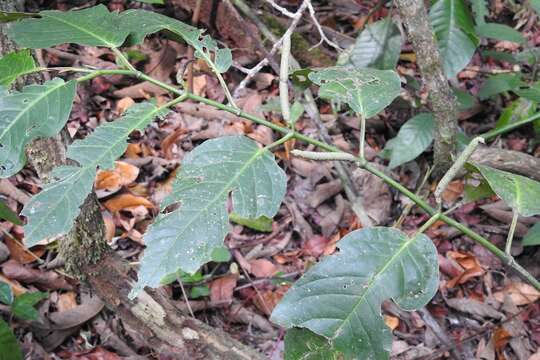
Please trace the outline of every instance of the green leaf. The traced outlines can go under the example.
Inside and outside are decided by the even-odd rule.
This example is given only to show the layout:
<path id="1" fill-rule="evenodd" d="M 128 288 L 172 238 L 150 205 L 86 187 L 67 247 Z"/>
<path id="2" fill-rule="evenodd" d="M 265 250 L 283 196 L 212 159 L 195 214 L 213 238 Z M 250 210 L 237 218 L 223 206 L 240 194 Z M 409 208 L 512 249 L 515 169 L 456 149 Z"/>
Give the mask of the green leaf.
<path id="1" fill-rule="evenodd" d="M 525 246 L 535 246 L 540 245 L 540 222 L 537 222 L 529 229 L 527 233 L 524 237 L 522 241 L 522 245 Z"/>
<path id="2" fill-rule="evenodd" d="M 10 285 L 4 282 L 0 281 L 0 302 L 4 304 L 9 305 L 13 302 L 13 293 Z"/>
<path id="3" fill-rule="evenodd" d="M 352 110 L 360 114 L 366 119 L 375 115 L 381 111 L 393 101 L 400 94 L 401 88 L 399 76 L 393 70 L 360 69 L 356 69 L 345 67 L 330 67 L 318 71 L 309 73 L 308 78 L 320 87 L 319 94 L 320 97 L 336 101 L 341 101 L 346 103 L 350 106 Z"/>
<path id="4" fill-rule="evenodd" d="M 368 67 L 380 69 L 394 69 L 398 61 L 401 50 L 401 35 L 398 28 L 392 21 L 390 17 L 384 19 L 376 22 L 365 27 L 356 40 L 351 53 L 351 62 L 358 68 L 366 68 Z"/>
<path id="5" fill-rule="evenodd" d="M 535 65 L 539 60 L 540 62 L 540 47 L 534 47 L 532 48 L 528 48 L 516 54 L 515 56 L 517 60 L 526 63 L 531 66 Z"/>
<path id="6" fill-rule="evenodd" d="M 209 294 L 210 296 L 210 290 L 208 286 L 204 285 L 200 286 L 195 286 L 191 288 L 190 293 L 190 298 L 195 299 L 208 296 Z"/>
<path id="7" fill-rule="evenodd" d="M 0 318 L 0 360 L 23 360 L 24 358 L 20 347 L 15 336 L 11 330 L 9 326 L 4 320 Z"/>
<path id="8" fill-rule="evenodd" d="M 203 264 L 212 260 L 212 253 L 215 248 L 223 246 L 223 241 L 230 228 L 226 205 L 231 192 L 233 212 L 244 218 L 273 217 L 278 210 L 286 190 L 286 175 L 276 163 L 272 154 L 264 149 L 260 149 L 254 141 L 242 136 L 228 136 L 206 141 L 184 158 L 179 175 L 173 186 L 173 191 L 164 201 L 162 209 L 173 203 L 179 203 L 181 208 L 166 214 L 161 214 L 150 228 L 145 237 L 146 248 L 141 263 L 138 282 L 129 296 L 133 297 L 145 286 L 155 287 L 166 274 L 173 273 L 179 268 L 188 273 L 193 273 Z"/>
<path id="9" fill-rule="evenodd" d="M 24 228 L 25 232 L 25 242 L 26 246 L 32 246 L 44 239 L 67 233 L 70 229 L 80 210 L 80 206 L 91 190 L 98 167 L 102 169 L 109 169 L 114 167 L 114 161 L 124 153 L 127 146 L 127 139 L 132 131 L 144 129 L 155 117 L 164 115 L 167 111 L 150 103 L 141 103 L 131 107 L 121 119 L 101 126 L 83 140 L 78 140 L 69 146 L 67 152 L 67 157 L 78 162 L 79 166 L 65 166 L 55 169 L 54 175 L 58 180 L 48 185 L 25 206 L 22 212 L 29 220 Z"/>
<path id="10" fill-rule="evenodd" d="M 21 47 L 32 48 L 45 48 L 65 43 L 73 43 L 91 46 L 118 47 L 122 44 L 128 35 L 128 30 L 122 27 L 118 13 L 109 11 L 103 4 L 81 10 L 63 12 L 54 10 L 50 10 L 39 12 L 40 18 L 24 19 L 13 24 L 8 29 L 8 36 Z"/>
<path id="11" fill-rule="evenodd" d="M 509 106 L 504 109 L 496 123 L 495 129 L 500 129 L 526 118 L 530 117 L 536 113 L 537 103 L 524 98 L 519 98 L 511 103 Z"/>
<path id="12" fill-rule="evenodd" d="M 0 59 L 0 85 L 8 86 L 19 77 L 33 72 L 37 69 L 36 65 L 32 56 L 30 50 L 20 50 L 22 51 L 9 53 L 4 56 Z"/>
<path id="13" fill-rule="evenodd" d="M 202 31 L 177 20 L 152 12 L 141 10 L 128 10 L 121 13 L 120 16 L 123 29 L 127 29 L 130 34 L 128 41 L 129 46 L 141 43 L 145 36 L 162 30 L 166 30 L 181 37 L 187 43 L 195 49 L 195 56 L 204 59 L 214 72 L 219 74 L 227 71 L 232 64 L 232 54 L 229 48 L 219 48 L 217 42 L 208 35 L 202 36 Z M 212 62 L 212 55 L 216 59 Z"/>
<path id="14" fill-rule="evenodd" d="M 497 95 L 497 94 L 515 89 L 522 85 L 522 81 L 519 74 L 507 73 L 491 75 L 484 83 L 480 90 L 478 94 L 481 100 L 485 100 L 492 96 Z"/>
<path id="15" fill-rule="evenodd" d="M 538 81 L 526 87 L 521 87 L 512 91 L 521 97 L 532 101 L 536 103 L 540 103 L 540 81 Z"/>
<path id="16" fill-rule="evenodd" d="M 213 250 L 211 256 L 212 261 L 215 262 L 227 262 L 231 260 L 231 256 L 230 252 L 228 248 L 224 246 L 220 247 L 218 247 Z"/>
<path id="17" fill-rule="evenodd" d="M 272 232 L 272 224 L 273 220 L 265 216 L 260 217 L 255 219 L 244 218 L 233 212 L 229 214 L 229 219 L 233 222 L 261 232 Z"/>
<path id="18" fill-rule="evenodd" d="M 520 32 L 508 26 L 503 24 L 491 23 L 484 23 L 486 24 L 477 25 L 475 29 L 478 36 L 485 38 L 489 38 L 499 40 L 504 40 L 514 42 L 519 44 L 523 44 L 526 40 Z"/>
<path id="19" fill-rule="evenodd" d="M 6 203 L 0 200 L 0 220 L 6 220 L 14 224 L 19 225 L 23 225 L 22 221 L 18 218 L 17 214 L 11 210 L 12 209 L 8 207 Z"/>
<path id="20" fill-rule="evenodd" d="M 38 313 L 34 306 L 35 305 L 42 300 L 47 298 L 48 294 L 44 292 L 33 292 L 31 293 L 25 293 L 15 298 L 11 306 L 11 310 L 13 315 L 21 319 L 28 320 L 37 320 L 39 314 Z"/>
<path id="21" fill-rule="evenodd" d="M 490 50 L 482 50 L 481 53 L 483 57 L 490 57 L 496 60 L 503 61 L 505 61 L 512 64 L 516 64 L 520 63 L 520 59 L 519 61 L 514 54 L 509 53 L 500 51 Z"/>
<path id="22" fill-rule="evenodd" d="M 58 133 L 66 123 L 71 110 L 76 88 L 76 81 L 65 82 L 61 79 L 57 78 L 40 85 L 30 85 L 23 88 L 22 92 L 13 92 L 0 97 L 0 177 L 9 177 L 21 170 L 25 163 L 24 147 L 32 140 L 38 137 L 50 137 Z"/>
<path id="23" fill-rule="evenodd" d="M 489 13 L 488 9 L 485 2 L 487 0 L 471 0 L 472 9 L 475 17 L 475 21 L 477 25 L 480 25 L 485 23 L 485 18 L 488 17 Z"/>
<path id="24" fill-rule="evenodd" d="M 452 88 L 453 92 L 456 97 L 458 101 L 458 105 L 459 111 L 464 111 L 474 106 L 475 102 L 475 98 L 469 93 L 467 91 L 455 88 Z"/>
<path id="25" fill-rule="evenodd" d="M 528 217 L 540 214 L 540 183 L 531 179 L 518 175 L 481 165 L 477 164 L 472 164 L 479 170 L 482 175 L 488 182 L 493 191 L 509 206 L 517 211 L 520 215 Z"/>
<path id="26" fill-rule="evenodd" d="M 474 33 L 474 28 L 470 14 L 463 0 L 438 0 L 430 9 L 429 17 L 437 39 L 446 76 L 452 78 L 468 64 L 475 52 L 478 41 Z"/>
<path id="27" fill-rule="evenodd" d="M 10 12 L 0 11 L 0 24 L 2 23 L 6 23 L 26 18 L 31 18 L 36 16 L 36 14 L 34 13 L 14 12 Z"/>
<path id="28" fill-rule="evenodd" d="M 390 152 L 390 162 L 389 167 L 394 168 L 402 164 L 414 159 L 428 148 L 433 139 L 434 123 L 433 115 L 430 113 L 421 113 L 407 121 L 400 129 L 396 137 L 388 141 L 384 149 Z"/>
<path id="29" fill-rule="evenodd" d="M 483 181 L 477 186 L 474 186 L 470 184 L 466 184 L 464 187 L 464 200 L 467 202 L 473 202 L 478 200 L 487 198 L 495 194 L 487 182 Z"/>
<path id="30" fill-rule="evenodd" d="M 287 331 L 284 341 L 285 343 L 285 353 L 284 360 L 339 360 L 341 359 L 340 355 L 335 353 L 331 348 L 329 341 L 325 338 L 303 328 L 293 328 Z"/>
<path id="31" fill-rule="evenodd" d="M 539 17 L 540 15 L 540 0 L 528 0 L 528 3 L 531 8 L 536 12 Z"/>
<path id="32" fill-rule="evenodd" d="M 423 307 L 436 293 L 438 285 L 438 267 L 437 252 L 433 243 L 427 236 L 420 234 L 410 238 L 395 228 L 373 227 L 352 232 L 339 241 L 338 246 L 340 250 L 337 254 L 325 257 L 322 261 L 312 266 L 288 291 L 272 313 L 271 321 L 287 328 L 296 327 L 307 328 L 317 334 L 327 338 L 335 352 L 341 352 L 344 359 L 388 359 L 392 341 L 390 330 L 383 321 L 380 308 L 383 301 L 392 298 L 402 309 L 411 310 Z"/>

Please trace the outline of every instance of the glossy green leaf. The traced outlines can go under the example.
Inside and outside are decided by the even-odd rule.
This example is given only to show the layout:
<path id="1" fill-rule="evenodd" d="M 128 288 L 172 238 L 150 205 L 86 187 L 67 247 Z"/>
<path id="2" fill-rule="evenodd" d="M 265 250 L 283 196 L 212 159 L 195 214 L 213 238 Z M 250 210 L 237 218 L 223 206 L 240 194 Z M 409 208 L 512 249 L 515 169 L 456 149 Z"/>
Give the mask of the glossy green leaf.
<path id="1" fill-rule="evenodd" d="M 481 53 L 483 57 L 489 57 L 493 59 L 501 61 L 505 61 L 512 64 L 516 64 L 520 63 L 520 59 L 519 61 L 514 54 L 501 51 L 489 50 L 482 50 Z"/>
<path id="2" fill-rule="evenodd" d="M 527 41 L 520 32 L 508 26 L 503 24 L 491 23 L 486 23 L 476 26 L 475 28 L 477 35 L 484 38 L 489 38 L 499 40 L 504 40 L 517 43 L 522 44 Z"/>
<path id="3" fill-rule="evenodd" d="M 0 360 L 23 360 L 24 358 L 20 347 L 15 336 L 11 330 L 8 324 L 0 317 Z"/>
<path id="4" fill-rule="evenodd" d="M 14 296 L 10 285 L 4 282 L 0 281 L 0 302 L 7 305 L 10 305 L 13 301 Z"/>
<path id="5" fill-rule="evenodd" d="M 155 33 L 159 31 L 166 30 L 180 37 L 187 43 L 195 49 L 195 56 L 204 59 L 211 68 L 217 73 L 222 73 L 228 70 L 232 63 L 232 54 L 229 48 L 219 48 L 217 42 L 208 35 L 202 36 L 202 31 L 175 19 L 157 13 L 141 10 L 128 10 L 120 14 L 122 28 L 127 29 L 130 34 L 128 44 L 133 45 L 141 43 L 146 35 Z M 214 55 L 214 60 L 211 59 Z"/>
<path id="6" fill-rule="evenodd" d="M 166 214 L 161 214 L 149 229 L 145 237 L 146 248 L 142 258 L 138 282 L 131 292 L 132 298 L 145 286 L 156 287 L 165 275 L 176 272 L 179 268 L 188 273 L 193 273 L 203 264 L 212 260 L 212 253 L 215 248 L 223 246 L 223 241 L 229 230 L 229 221 L 227 211 L 227 204 L 230 192 L 232 195 L 232 210 L 243 218 L 273 217 L 278 210 L 286 191 L 286 177 L 283 171 L 276 163 L 273 156 L 269 151 L 259 148 L 255 142 L 243 136 L 228 136 L 206 141 L 184 158 L 179 175 L 173 186 L 173 191 L 164 201 L 163 208 L 174 203 L 179 203 L 179 209 Z"/>
<path id="7" fill-rule="evenodd" d="M 272 232 L 272 224 L 273 220 L 265 216 L 260 217 L 255 219 L 244 218 L 233 212 L 234 213 L 230 213 L 229 217 L 232 222 L 242 225 L 257 231 L 266 232 Z"/>
<path id="8" fill-rule="evenodd" d="M 403 310 L 414 310 L 422 307 L 435 295 L 438 285 L 438 267 L 437 252 L 433 243 L 427 236 L 420 234 L 410 238 L 395 228 L 373 227 L 352 232 L 339 241 L 337 254 L 323 258 L 320 262 L 312 266 L 288 291 L 272 313 L 271 321 L 287 328 L 296 327 L 307 328 L 317 334 L 326 337 L 335 351 L 342 353 L 345 359 L 388 359 L 392 341 L 390 329 L 385 324 L 381 315 L 381 303 L 387 299 L 393 299 Z"/>
<path id="9" fill-rule="evenodd" d="M 227 262 L 231 260 L 231 254 L 228 248 L 224 246 L 220 247 L 218 247 L 213 250 L 211 256 L 211 258 L 213 262 Z"/>
<path id="10" fill-rule="evenodd" d="M 396 137 L 388 141 L 385 147 L 385 151 L 390 151 L 390 162 L 389 167 L 394 168 L 402 164 L 415 159 L 419 155 L 427 149 L 433 140 L 434 124 L 433 114 L 429 113 L 422 113 L 408 120 L 400 129 Z"/>
<path id="11" fill-rule="evenodd" d="M 9 53 L 0 58 L 0 85 L 8 86 L 19 77 L 34 72 L 37 68 L 30 50 L 20 50 L 22 51 Z"/>
<path id="12" fill-rule="evenodd" d="M 131 132 L 143 129 L 158 116 L 162 116 L 167 111 L 150 103 L 140 103 L 130 108 L 120 120 L 108 123 L 99 127 L 91 134 L 84 139 L 76 141 L 68 147 L 67 157 L 78 162 L 79 166 L 66 166 L 55 169 L 54 175 L 58 180 L 48 185 L 25 206 L 22 212 L 29 220 L 24 228 L 25 232 L 25 242 L 26 246 L 32 246 L 44 239 L 67 233 L 78 215 L 80 206 L 91 190 L 98 167 L 102 169 L 114 168 L 114 161 L 124 153 L 127 146 L 127 140 Z"/>
<path id="13" fill-rule="evenodd" d="M 477 164 L 474 165 L 488 182 L 493 191 L 509 206 L 517 211 L 521 216 L 532 216 L 540 214 L 540 183 L 526 177 L 519 175 Z"/>
<path id="14" fill-rule="evenodd" d="M 24 147 L 32 140 L 38 137 L 49 137 L 58 133 L 66 123 L 71 110 L 76 88 L 76 81 L 65 82 L 61 79 L 57 78 L 40 85 L 31 85 L 24 87 L 21 92 L 13 92 L 0 97 L 0 177 L 9 177 L 21 170 L 25 163 Z"/>
<path id="15" fill-rule="evenodd" d="M 63 12 L 54 10 L 50 10 L 39 12 L 40 18 L 24 19 L 13 24 L 8 29 L 8 36 L 21 47 L 32 48 L 45 48 L 65 43 L 74 43 L 91 46 L 119 47 L 128 35 L 128 30 L 121 26 L 118 13 L 109 11 L 106 6 L 101 4 L 87 9 Z"/>
<path id="16" fill-rule="evenodd" d="M 485 100 L 492 96 L 497 95 L 497 94 L 515 89 L 522 85 L 522 81 L 519 74 L 507 73 L 491 75 L 484 83 L 481 88 L 478 94 L 481 100 Z"/>
<path id="17" fill-rule="evenodd" d="M 527 233 L 524 237 L 522 241 L 522 245 L 525 246 L 536 246 L 540 245 L 540 222 L 537 222 L 529 229 Z"/>
<path id="18" fill-rule="evenodd" d="M 36 14 L 32 13 L 16 12 L 10 12 L 0 11 L 0 24 L 5 23 L 16 21 L 21 19 L 28 18 L 36 17 Z"/>
<path id="19" fill-rule="evenodd" d="M 401 88 L 399 76 L 393 70 L 359 69 L 355 69 L 347 67 L 330 67 L 318 71 L 309 73 L 308 77 L 311 81 L 320 86 L 319 95 L 324 98 L 336 101 L 341 101 L 346 103 L 350 106 L 352 110 L 360 114 L 365 118 L 369 118 L 375 115 L 381 111 L 387 106 L 400 94 Z"/>
<path id="20" fill-rule="evenodd" d="M 463 111 L 469 109 L 474 106 L 475 102 L 475 98 L 468 92 L 464 90 L 460 89 L 452 88 L 453 92 L 456 97 L 458 101 L 458 107 L 459 111 Z"/>
<path id="21" fill-rule="evenodd" d="M 398 61 L 401 50 L 401 35 L 398 28 L 392 21 L 390 17 L 384 19 L 368 25 L 364 29 L 357 38 L 352 50 L 350 58 L 351 62 L 358 68 L 366 68 L 368 67 L 380 69 L 394 69 Z"/>
<path id="22" fill-rule="evenodd" d="M 469 184 L 464 185 L 464 200 L 467 202 L 471 202 L 487 198 L 495 194 L 487 182 L 483 181 L 477 186 Z"/>
<path id="23" fill-rule="evenodd" d="M 7 204 L 1 200 L 0 201 L 0 220 L 6 220 L 14 224 L 18 225 L 22 225 L 22 221 L 18 218 L 17 214 L 7 206 Z"/>
<path id="24" fill-rule="evenodd" d="M 515 56 L 517 60 L 528 64 L 528 65 L 532 66 L 537 63 L 540 59 L 540 47 L 529 47 L 518 53 Z"/>
<path id="25" fill-rule="evenodd" d="M 429 16 L 437 39 L 446 76 L 452 78 L 468 64 L 476 50 L 477 40 L 474 34 L 474 28 L 471 17 L 466 5 L 463 0 L 437 0 L 430 10 Z"/>
<path id="26" fill-rule="evenodd" d="M 338 360 L 342 359 L 339 354 L 336 354 L 331 348 L 329 341 L 324 337 L 316 334 L 304 328 L 293 328 L 287 331 L 284 341 L 285 343 L 285 353 L 284 360 Z"/>
<path id="27" fill-rule="evenodd" d="M 46 292 L 39 292 L 26 293 L 22 294 L 15 298 L 11 306 L 11 310 L 13 315 L 21 319 L 28 320 L 37 320 L 39 314 L 34 307 L 37 303 L 49 296 Z"/>

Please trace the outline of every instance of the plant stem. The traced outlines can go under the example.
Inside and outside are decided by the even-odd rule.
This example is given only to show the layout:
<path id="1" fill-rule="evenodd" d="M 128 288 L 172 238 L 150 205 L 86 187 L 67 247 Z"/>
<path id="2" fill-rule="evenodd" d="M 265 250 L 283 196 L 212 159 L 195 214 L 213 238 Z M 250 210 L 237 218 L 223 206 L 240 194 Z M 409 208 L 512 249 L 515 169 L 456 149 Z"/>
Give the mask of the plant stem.
<path id="1" fill-rule="evenodd" d="M 136 69 L 129 61 L 119 49 L 113 47 L 112 50 L 116 56 L 118 61 L 124 66 L 128 69 L 132 71 L 137 71 Z"/>
<path id="2" fill-rule="evenodd" d="M 341 152 L 318 152 L 306 151 L 295 149 L 291 151 L 291 155 L 300 157 L 311 160 L 322 161 L 348 161 L 357 162 L 359 158 L 349 153 Z"/>
<path id="3" fill-rule="evenodd" d="M 507 125 L 498 129 L 494 129 L 485 133 L 480 135 L 482 137 L 487 141 L 497 136 L 515 129 L 519 127 L 532 122 L 536 120 L 540 119 L 540 112 L 529 117 L 515 122 Z"/>
<path id="4" fill-rule="evenodd" d="M 515 230 L 516 228 L 519 215 L 518 211 L 514 208 L 513 211 L 513 215 L 512 220 L 507 237 L 505 248 L 505 253 L 509 256 L 511 256 L 511 247 L 514 235 Z"/>
<path id="5" fill-rule="evenodd" d="M 297 132 L 293 132 L 289 129 L 275 124 L 266 120 L 244 112 L 237 108 L 227 105 L 196 95 L 189 93 L 185 93 L 180 90 L 144 74 L 138 71 L 114 69 L 112 70 L 96 70 L 87 75 L 77 79 L 78 82 L 86 81 L 102 75 L 113 75 L 117 74 L 131 76 L 150 82 L 176 94 L 181 96 L 171 102 L 178 102 L 186 100 L 192 100 L 209 105 L 221 110 L 234 114 L 239 117 L 246 119 L 258 124 L 263 125 L 275 131 L 304 142 L 314 145 L 326 151 L 345 154 L 353 156 L 353 155 L 343 151 L 336 147 Z M 513 269 L 528 282 L 538 290 L 540 290 L 540 282 L 514 260 L 513 257 L 501 250 L 487 239 L 478 234 L 471 229 L 446 215 L 442 214 L 438 218 L 450 226 L 455 228 L 485 248 L 500 259 L 503 263 Z M 439 212 L 430 206 L 427 202 L 382 171 L 365 160 L 358 158 L 358 165 L 374 175 L 380 178 L 389 185 L 409 198 L 428 214 L 432 216 Z M 529 118 L 519 122 L 522 125 L 540 118 L 540 113 Z M 492 131 L 481 136 L 485 139 L 501 134 L 500 130 L 494 136 Z M 276 146 L 288 140 L 287 136 L 270 145 Z M 518 126 L 516 122 L 513 127 L 506 127 L 504 131 L 509 131 Z"/>
<path id="6" fill-rule="evenodd" d="M 289 92 L 288 82 L 289 68 L 289 61 L 291 45 L 291 33 L 287 30 L 283 37 L 283 40 L 281 52 L 281 58 L 279 80 L 279 95 L 282 114 L 283 118 L 287 124 L 290 124 L 290 115 Z"/>
<path id="7" fill-rule="evenodd" d="M 424 232 L 427 230 L 440 218 L 441 214 L 442 213 L 438 212 L 432 216 L 420 227 L 416 233 L 417 234 L 419 234 Z"/>
<path id="8" fill-rule="evenodd" d="M 359 149 L 359 156 L 361 159 L 365 159 L 365 139 L 366 125 L 366 121 L 365 117 L 361 114 L 359 113 L 358 115 L 360 119 L 360 128 Z"/>

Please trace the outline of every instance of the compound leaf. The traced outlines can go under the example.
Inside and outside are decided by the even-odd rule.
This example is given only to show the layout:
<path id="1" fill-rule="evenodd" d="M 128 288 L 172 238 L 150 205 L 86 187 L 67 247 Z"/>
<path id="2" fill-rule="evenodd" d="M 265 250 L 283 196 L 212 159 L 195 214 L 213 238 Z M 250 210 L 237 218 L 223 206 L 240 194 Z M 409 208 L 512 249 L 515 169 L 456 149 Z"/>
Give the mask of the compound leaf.
<path id="1" fill-rule="evenodd" d="M 15 336 L 11 330 L 8 324 L 0 317 L 0 360 L 23 360 L 24 358 L 20 347 Z"/>
<path id="2" fill-rule="evenodd" d="M 319 96 L 332 100 L 345 102 L 356 112 L 367 118 L 374 116 L 387 106 L 400 94 L 401 88 L 399 76 L 393 70 L 359 69 L 355 69 L 348 67 L 342 67 L 336 66 L 309 73 L 309 79 L 320 86 Z"/>
<path id="3" fill-rule="evenodd" d="M 386 18 L 367 26 L 360 34 L 356 40 L 351 53 L 351 61 L 356 67 L 363 68 L 370 67 L 380 69 L 394 69 L 397 63 L 401 49 L 401 35 L 396 25 L 392 22 L 391 18 Z"/>
<path id="4" fill-rule="evenodd" d="M 0 59 L 0 85 L 8 86 L 20 76 L 34 72 L 37 68 L 33 58 L 29 50 L 28 49 L 17 52 L 8 53 Z"/>
<path id="5" fill-rule="evenodd" d="M 194 273 L 201 265 L 212 260 L 212 254 L 215 248 L 220 248 L 229 229 L 227 206 L 229 194 L 232 193 L 232 210 L 241 217 L 254 219 L 263 215 L 272 218 L 278 210 L 286 190 L 286 177 L 283 171 L 276 163 L 273 156 L 269 151 L 259 148 L 255 142 L 243 136 L 228 136 L 207 141 L 193 150 L 182 162 L 181 170 L 173 186 L 173 191 L 164 201 L 163 208 L 174 203 L 179 203 L 179 209 L 166 214 L 161 214 L 145 236 L 146 249 L 142 257 L 138 283 L 129 295 L 133 297 L 145 286 L 156 287 L 165 275 L 176 272 L 180 268 L 187 273 Z"/>
<path id="6" fill-rule="evenodd" d="M 8 177 L 20 171 L 25 163 L 24 149 L 26 144 L 37 137 L 49 137 L 58 133 L 65 124 L 71 111 L 76 85 L 75 81 L 65 82 L 61 79 L 57 78 L 40 85 L 31 85 L 24 87 L 21 92 L 12 92 L 0 97 L 0 177 Z"/>
<path id="7" fill-rule="evenodd" d="M 495 193 L 509 206 L 517 211 L 520 215 L 528 217 L 540 214 L 540 183 L 523 176 L 496 169 L 483 165 L 473 164 L 487 181 Z"/>
<path id="8" fill-rule="evenodd" d="M 54 10 L 43 11 L 39 13 L 40 18 L 27 18 L 12 24 L 8 29 L 8 36 L 20 46 L 30 48 L 45 48 L 65 43 L 74 43 L 91 46 L 119 47 L 128 35 L 128 30 L 121 26 L 118 13 L 109 11 L 103 4 L 81 10 L 63 12 Z"/>
<path id="9" fill-rule="evenodd" d="M 274 310 L 271 319 L 278 324 L 287 328 L 296 327 L 307 328 L 317 334 L 326 337 L 334 351 L 342 354 L 345 359 L 388 359 L 392 341 L 392 336 L 381 315 L 381 303 L 385 300 L 391 298 L 401 307 L 406 310 L 418 309 L 425 305 L 435 294 L 438 286 L 438 271 L 437 252 L 431 240 L 422 233 L 410 238 L 399 230 L 391 228 L 374 227 L 355 231 L 347 235 L 338 243 L 339 253 L 326 257 L 319 263 L 310 268 L 288 291 Z"/>
<path id="10" fill-rule="evenodd" d="M 25 229 L 25 245 L 33 246 L 43 239 L 66 233 L 71 229 L 73 222 L 78 215 L 80 206 L 91 191 L 97 168 L 106 169 L 113 168 L 115 160 L 124 153 L 127 146 L 127 140 L 131 132 L 144 129 L 156 116 L 163 115 L 166 111 L 150 103 L 140 103 L 131 107 L 122 118 L 99 127 L 91 134 L 82 140 L 78 140 L 69 146 L 67 153 L 68 158 L 77 161 L 80 166 L 65 166 L 55 169 L 53 174 L 58 180 L 48 185 L 25 206 L 22 212 L 29 219 Z"/>
<path id="11" fill-rule="evenodd" d="M 478 41 L 474 34 L 474 28 L 470 14 L 463 0 L 438 0 L 430 9 L 429 17 L 437 39 L 446 76 L 449 78 L 455 77 L 470 61 L 476 49 L 476 46 Z"/>
<path id="12" fill-rule="evenodd" d="M 396 137 L 388 141 L 384 149 L 390 151 L 390 160 L 389 167 L 394 168 L 402 164 L 412 160 L 426 150 L 433 140 L 434 122 L 433 115 L 430 113 L 423 113 L 415 116 L 402 125 Z"/>

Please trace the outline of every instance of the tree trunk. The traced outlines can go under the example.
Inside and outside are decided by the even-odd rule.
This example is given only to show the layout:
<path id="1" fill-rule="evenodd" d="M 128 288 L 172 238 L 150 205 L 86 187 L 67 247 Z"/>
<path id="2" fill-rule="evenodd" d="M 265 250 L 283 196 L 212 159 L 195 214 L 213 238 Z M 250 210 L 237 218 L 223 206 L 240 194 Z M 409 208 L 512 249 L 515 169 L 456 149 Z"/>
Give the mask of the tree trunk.
<path id="1" fill-rule="evenodd" d="M 405 25 L 416 56 L 416 60 L 422 75 L 424 85 L 428 93 L 428 97 L 436 122 L 434 138 L 434 175 L 440 177 L 451 166 L 456 149 L 457 119 L 457 103 L 443 71 L 440 55 L 434 33 L 429 21 L 426 8 L 423 0 L 396 0 L 401 19 Z"/>
<path id="2" fill-rule="evenodd" d="M 128 294 L 134 282 L 129 265 L 109 248 L 105 240 L 103 218 L 94 192 L 81 205 L 81 211 L 72 229 L 60 243 L 60 255 L 64 260 L 68 271 L 84 281 L 106 303 L 107 307 L 119 315 L 124 322 L 141 333 L 151 346 L 153 351 L 168 358 L 189 359 L 264 359 L 263 355 L 235 340 L 220 330 L 209 326 L 196 319 L 181 314 L 168 299 L 161 290 L 142 291 L 134 301 L 128 300 Z M 60 134 L 52 138 L 35 140 L 27 149 L 28 162 L 33 166 L 41 180 L 46 183 L 53 168 L 67 162 L 65 149 L 68 137 Z M 16 50 L 16 45 L 5 36 L 5 24 L 0 29 L 0 55 Z M 0 0 L 0 11 L 23 11 L 23 0 Z M 25 81 L 32 82 L 39 82 L 43 80 L 39 75 Z"/>

